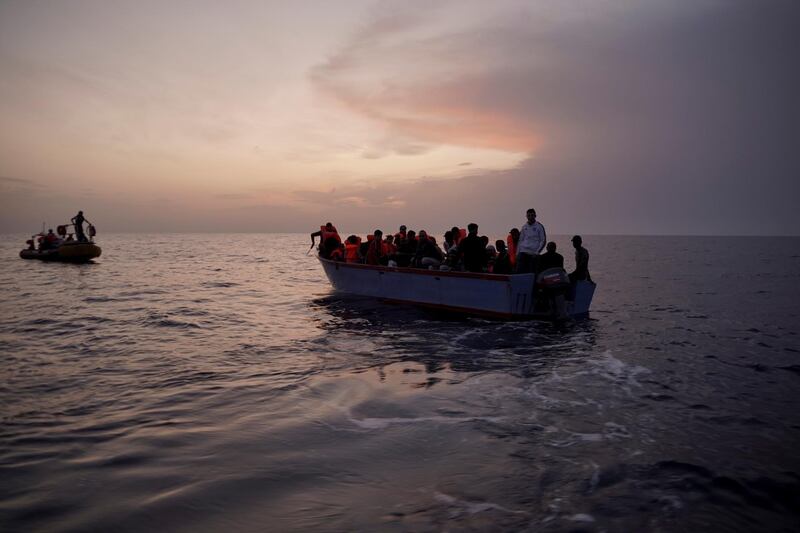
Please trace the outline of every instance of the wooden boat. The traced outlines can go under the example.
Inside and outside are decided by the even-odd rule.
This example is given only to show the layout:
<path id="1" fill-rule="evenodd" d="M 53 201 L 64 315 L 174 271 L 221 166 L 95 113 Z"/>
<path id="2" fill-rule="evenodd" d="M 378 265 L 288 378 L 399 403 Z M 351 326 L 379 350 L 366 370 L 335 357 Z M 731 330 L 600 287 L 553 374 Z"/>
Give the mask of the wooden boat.
<path id="1" fill-rule="evenodd" d="M 329 280 L 335 290 L 358 295 L 374 297 L 388 301 L 409 303 L 443 310 L 503 319 L 554 318 L 554 307 L 548 293 L 534 288 L 535 274 L 498 275 L 492 274 L 380 266 L 340 262 L 318 257 Z M 573 298 L 565 302 L 564 314 L 574 317 L 588 314 L 596 284 L 588 281 L 579 281 L 575 287 Z"/>
<path id="2" fill-rule="evenodd" d="M 101 248 L 92 242 L 66 241 L 55 248 L 43 250 L 31 249 L 23 249 L 20 253 L 20 257 L 24 259 L 37 259 L 45 261 L 53 261 L 79 263 L 84 263 L 100 256 L 102 252 Z"/>

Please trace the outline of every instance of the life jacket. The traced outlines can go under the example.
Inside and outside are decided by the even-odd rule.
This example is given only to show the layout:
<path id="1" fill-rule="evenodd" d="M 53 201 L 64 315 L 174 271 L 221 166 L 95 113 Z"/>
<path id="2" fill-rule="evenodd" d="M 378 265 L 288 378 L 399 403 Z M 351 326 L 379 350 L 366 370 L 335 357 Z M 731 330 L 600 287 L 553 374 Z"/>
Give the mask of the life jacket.
<path id="1" fill-rule="evenodd" d="M 404 231 L 400 231 L 394 235 L 394 241 L 397 242 L 400 240 L 405 240 L 406 238 L 406 232 Z"/>
<path id="2" fill-rule="evenodd" d="M 452 236 L 453 240 L 454 243 L 457 244 L 463 239 L 467 236 L 467 230 L 464 228 L 460 228 L 458 234 Z"/>
<path id="3" fill-rule="evenodd" d="M 368 235 L 368 239 L 370 243 L 368 251 L 366 255 L 366 260 L 367 264 L 379 264 L 380 257 L 385 257 L 388 253 L 388 247 L 386 242 L 382 240 L 378 243 L 375 242 L 374 237 L 370 240 Z"/>
<path id="4" fill-rule="evenodd" d="M 330 255 L 330 259 L 334 261 L 342 261 L 343 259 L 343 254 L 341 248 L 337 248 L 332 251 Z"/>
<path id="5" fill-rule="evenodd" d="M 341 244 L 341 239 L 335 226 L 332 226 L 332 230 L 328 231 L 325 226 L 320 226 L 321 238 L 321 242 L 324 243 L 328 238 L 333 237 Z"/>
<path id="6" fill-rule="evenodd" d="M 509 233 L 506 240 L 508 249 L 509 257 L 512 267 L 516 266 L 517 244 L 513 241 L 513 236 Z"/>
<path id="7" fill-rule="evenodd" d="M 350 263 L 354 263 L 359 261 L 358 251 L 362 240 L 358 237 L 356 243 L 345 242 L 345 248 L 344 257 L 346 262 Z"/>

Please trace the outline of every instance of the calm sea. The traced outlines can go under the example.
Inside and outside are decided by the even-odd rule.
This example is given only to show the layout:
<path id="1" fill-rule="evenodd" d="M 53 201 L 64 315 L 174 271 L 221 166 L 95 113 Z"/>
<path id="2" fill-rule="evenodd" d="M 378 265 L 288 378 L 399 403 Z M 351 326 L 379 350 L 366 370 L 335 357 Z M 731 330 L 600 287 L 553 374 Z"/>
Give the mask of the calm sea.
<path id="1" fill-rule="evenodd" d="M 88 265 L 47 264 L 17 258 L 25 235 L 3 236 L 0 254 L 0 531 L 701 531 L 784 531 L 800 529 L 800 238 L 585 237 L 597 290 L 590 318 L 561 327 L 536 321 L 507 323 L 436 315 L 418 309 L 333 294 L 308 245 L 308 235 L 122 235 L 100 235 L 103 257 Z M 557 242 L 571 266 L 567 237 Z"/>

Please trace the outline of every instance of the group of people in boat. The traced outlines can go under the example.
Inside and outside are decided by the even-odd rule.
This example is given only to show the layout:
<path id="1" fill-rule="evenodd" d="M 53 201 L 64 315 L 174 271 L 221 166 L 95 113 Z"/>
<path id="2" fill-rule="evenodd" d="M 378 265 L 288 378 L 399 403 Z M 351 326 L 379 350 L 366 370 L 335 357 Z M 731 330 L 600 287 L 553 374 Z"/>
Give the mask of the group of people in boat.
<path id="1" fill-rule="evenodd" d="M 556 242 L 547 242 L 544 226 L 536 219 L 536 209 L 528 209 L 526 213 L 527 222 L 520 227 L 511 229 L 505 241 L 497 240 L 492 245 L 489 238 L 478 234 L 478 224 L 470 223 L 466 229 L 455 227 L 445 232 L 440 246 L 434 237 L 423 230 L 417 233 L 401 224 L 397 233 L 384 236 L 382 230 L 376 230 L 364 239 L 355 235 L 349 235 L 343 242 L 334 224 L 329 222 L 311 234 L 311 247 L 315 246 L 315 238 L 320 237 L 319 252 L 321 257 L 336 261 L 374 265 L 431 269 L 445 271 L 452 270 L 492 274 L 540 273 L 553 268 L 564 269 L 564 257 L 557 252 Z M 583 280 L 591 281 L 588 267 L 589 255 L 579 235 L 574 235 L 571 241 L 575 251 L 575 270 L 568 275 L 571 283 Z"/>
<path id="2" fill-rule="evenodd" d="M 90 242 L 90 238 L 84 232 L 83 224 L 87 222 L 89 231 L 91 238 L 95 233 L 94 226 L 84 217 L 83 211 L 79 211 L 77 215 L 71 219 L 71 224 L 58 225 L 56 234 L 51 227 L 46 234 L 42 233 L 38 234 L 38 239 L 32 239 L 27 240 L 28 250 L 36 250 L 43 251 L 55 249 L 66 243 L 71 243 L 75 242 L 82 243 Z M 68 233 L 67 228 L 71 225 L 74 227 L 74 233 Z"/>

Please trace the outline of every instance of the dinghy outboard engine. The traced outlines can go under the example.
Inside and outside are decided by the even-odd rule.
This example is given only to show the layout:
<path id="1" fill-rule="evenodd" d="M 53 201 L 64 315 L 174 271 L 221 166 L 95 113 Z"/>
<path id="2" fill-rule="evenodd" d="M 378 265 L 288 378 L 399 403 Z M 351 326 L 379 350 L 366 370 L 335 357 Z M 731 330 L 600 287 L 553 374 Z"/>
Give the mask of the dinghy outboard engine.
<path id="1" fill-rule="evenodd" d="M 567 319 L 568 315 L 566 311 L 566 301 L 565 297 L 570 288 L 570 282 L 569 277 L 565 270 L 561 268 L 550 268 L 538 274 L 536 280 L 536 289 L 537 295 L 542 296 L 548 304 L 551 311 L 556 319 L 561 320 Z"/>

